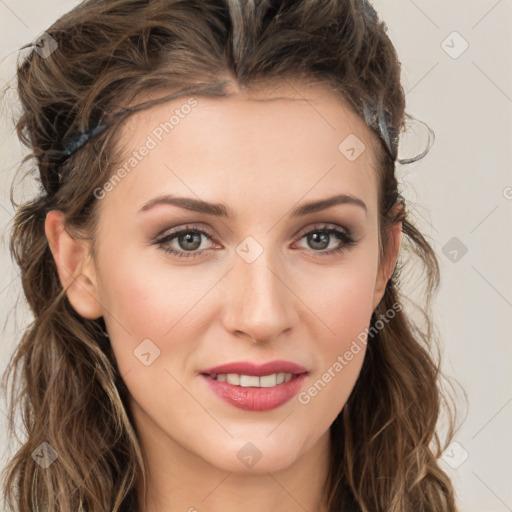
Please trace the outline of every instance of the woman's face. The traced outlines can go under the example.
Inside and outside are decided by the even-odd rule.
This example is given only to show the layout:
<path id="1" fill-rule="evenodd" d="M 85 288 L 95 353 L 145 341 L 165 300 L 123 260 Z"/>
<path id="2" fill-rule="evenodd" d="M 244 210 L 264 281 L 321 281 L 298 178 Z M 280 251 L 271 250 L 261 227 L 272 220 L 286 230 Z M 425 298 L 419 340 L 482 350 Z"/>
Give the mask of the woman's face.
<path id="1" fill-rule="evenodd" d="M 365 334 L 372 312 L 381 299 L 389 274 L 380 275 L 378 264 L 377 181 L 370 138 L 375 136 L 358 116 L 321 88 L 284 88 L 268 96 L 248 97 L 241 94 L 231 98 L 183 97 L 134 114 L 121 130 L 127 165 L 98 193 L 100 219 L 95 260 L 89 270 L 97 312 L 89 317 L 103 315 L 120 371 L 129 390 L 136 427 L 148 454 L 193 454 L 197 459 L 228 471 L 274 471 L 287 467 L 316 447 L 327 447 L 329 427 L 345 404 L 360 372 L 365 352 Z M 72 301 L 79 313 L 82 298 Z M 233 368 L 211 370 L 233 362 Z M 323 203 L 338 195 L 342 200 Z M 257 368 L 277 360 L 275 366 Z M 204 374 L 220 375 L 216 380 Z"/>

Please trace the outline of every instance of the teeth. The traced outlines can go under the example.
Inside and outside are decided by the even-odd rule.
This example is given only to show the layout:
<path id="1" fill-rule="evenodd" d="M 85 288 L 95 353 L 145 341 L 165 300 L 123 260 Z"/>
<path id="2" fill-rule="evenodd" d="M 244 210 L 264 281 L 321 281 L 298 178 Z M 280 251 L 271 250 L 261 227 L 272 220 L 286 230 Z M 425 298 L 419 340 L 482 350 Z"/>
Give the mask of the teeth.
<path id="1" fill-rule="evenodd" d="M 272 387 L 276 385 L 277 383 L 277 377 L 276 373 L 271 375 L 265 376 L 260 376 L 259 379 L 259 386 L 262 387 Z"/>
<path id="2" fill-rule="evenodd" d="M 240 386 L 245 387 L 258 387 L 260 384 L 260 379 L 258 376 L 254 376 L 240 375 Z"/>
<path id="3" fill-rule="evenodd" d="M 226 377 L 226 382 L 235 385 L 240 385 L 240 375 L 236 374 L 227 374 Z"/>
<path id="4" fill-rule="evenodd" d="M 289 381 L 293 378 L 293 374 L 289 373 L 279 373 L 275 374 L 262 376 L 254 376 L 235 374 L 226 374 L 210 375 L 213 379 L 220 381 L 243 387 L 272 387 Z"/>

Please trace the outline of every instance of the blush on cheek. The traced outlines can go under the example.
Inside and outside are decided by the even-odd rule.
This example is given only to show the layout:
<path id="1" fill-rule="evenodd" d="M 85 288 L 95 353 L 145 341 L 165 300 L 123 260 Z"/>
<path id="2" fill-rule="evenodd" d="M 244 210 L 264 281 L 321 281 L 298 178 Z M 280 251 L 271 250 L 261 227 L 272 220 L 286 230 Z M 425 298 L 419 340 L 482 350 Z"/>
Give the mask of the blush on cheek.
<path id="1" fill-rule="evenodd" d="M 112 327 L 114 333 L 118 335 L 120 356 L 126 351 L 129 362 L 135 348 L 145 339 L 150 339 L 163 351 L 166 345 L 173 340 L 181 340 L 192 337 L 193 325 L 209 314 L 203 308 L 208 306 L 203 300 L 211 286 L 211 279 L 205 279 L 203 285 L 199 282 L 191 283 L 183 269 L 171 271 L 167 268 L 167 275 L 146 265 L 141 265 L 131 272 L 123 273 L 122 262 L 109 276 L 108 286 L 109 294 L 109 328 Z M 192 344 L 187 342 L 187 347 Z"/>
<path id="2" fill-rule="evenodd" d="M 329 305 L 321 314 L 326 320 L 325 322 L 334 334 L 328 336 L 324 339 L 326 344 L 322 349 L 326 355 L 325 363 L 329 368 L 337 361 L 338 357 L 347 354 L 347 361 L 341 363 L 349 365 L 351 369 L 343 368 L 344 379 L 348 379 L 347 385 L 355 382 L 366 351 L 367 331 L 370 323 L 372 311 L 371 294 L 369 293 L 370 287 L 364 283 L 359 287 L 354 286 L 352 293 L 348 293 L 346 288 L 330 295 L 330 300 L 325 303 Z"/>

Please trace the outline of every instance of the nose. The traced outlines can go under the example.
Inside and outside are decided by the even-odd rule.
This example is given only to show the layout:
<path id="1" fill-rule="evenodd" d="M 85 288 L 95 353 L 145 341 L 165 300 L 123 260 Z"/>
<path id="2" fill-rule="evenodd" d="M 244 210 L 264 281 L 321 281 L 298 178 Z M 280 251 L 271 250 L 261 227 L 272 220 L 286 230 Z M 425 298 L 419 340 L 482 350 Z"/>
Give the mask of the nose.
<path id="1" fill-rule="evenodd" d="M 297 299 L 291 288 L 289 275 L 275 258 L 271 260 L 267 255 L 269 251 L 265 250 L 254 262 L 250 263 L 239 257 L 235 257 L 234 267 L 229 274 L 230 278 L 227 288 L 224 317 L 224 326 L 233 335 L 250 339 L 255 343 L 269 343 L 291 329 L 297 322 L 298 316 L 295 304 Z"/>

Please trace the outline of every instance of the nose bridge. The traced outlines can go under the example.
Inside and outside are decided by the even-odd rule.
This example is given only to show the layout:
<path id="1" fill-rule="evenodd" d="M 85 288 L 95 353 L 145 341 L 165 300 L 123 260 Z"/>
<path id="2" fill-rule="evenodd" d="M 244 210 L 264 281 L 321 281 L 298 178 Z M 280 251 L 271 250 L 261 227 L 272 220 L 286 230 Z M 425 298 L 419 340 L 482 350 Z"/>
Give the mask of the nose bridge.
<path id="1" fill-rule="evenodd" d="M 229 311 L 227 325 L 230 330 L 244 332 L 256 341 L 268 340 L 276 336 L 293 325 L 296 319 L 293 300 L 294 296 L 286 286 L 286 278 L 279 262 L 279 258 L 273 257 L 271 250 L 260 248 L 260 254 L 253 260 L 245 256 L 258 249 L 254 243 L 251 247 L 249 240 L 249 245 L 244 247 L 243 242 L 238 248 L 233 271 L 231 275 L 232 282 L 230 300 L 227 307 Z M 249 250 L 246 253 L 242 252 L 244 248 Z"/>

